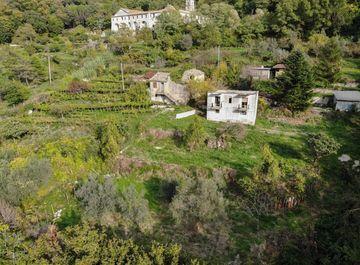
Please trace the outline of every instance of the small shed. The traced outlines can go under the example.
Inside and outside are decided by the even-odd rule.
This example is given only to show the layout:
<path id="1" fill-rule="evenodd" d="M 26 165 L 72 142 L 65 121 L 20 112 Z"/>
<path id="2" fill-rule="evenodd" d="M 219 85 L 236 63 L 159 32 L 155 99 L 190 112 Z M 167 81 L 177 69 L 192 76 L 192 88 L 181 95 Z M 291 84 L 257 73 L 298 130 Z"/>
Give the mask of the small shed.
<path id="1" fill-rule="evenodd" d="M 268 80 L 271 78 L 271 74 L 272 68 L 268 67 L 260 66 L 259 67 L 255 66 L 247 66 L 243 71 L 243 76 L 246 77 L 250 77 L 254 79 L 255 80 Z"/>
<path id="2" fill-rule="evenodd" d="M 276 65 L 272 67 L 273 73 L 274 73 L 274 77 L 276 77 L 284 73 L 286 69 L 286 68 L 285 64 L 276 64 Z"/>
<path id="3" fill-rule="evenodd" d="M 360 92 L 358 91 L 335 91 L 334 94 L 334 98 L 335 110 L 342 111 L 360 111 Z"/>

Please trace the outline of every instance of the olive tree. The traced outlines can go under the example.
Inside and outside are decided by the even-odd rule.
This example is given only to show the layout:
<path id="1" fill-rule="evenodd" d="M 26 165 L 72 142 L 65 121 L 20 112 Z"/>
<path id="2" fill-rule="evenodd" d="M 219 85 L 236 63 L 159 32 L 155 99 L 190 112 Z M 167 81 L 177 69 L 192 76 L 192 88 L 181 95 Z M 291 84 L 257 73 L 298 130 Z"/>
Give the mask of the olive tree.
<path id="1" fill-rule="evenodd" d="M 170 205 L 170 210 L 174 219 L 178 225 L 184 226 L 186 228 L 197 233 L 206 233 L 206 230 L 215 225 L 221 224 L 227 217 L 225 209 L 227 204 L 227 202 L 216 180 L 203 177 L 191 178 L 186 177 L 178 186 L 175 195 Z"/>

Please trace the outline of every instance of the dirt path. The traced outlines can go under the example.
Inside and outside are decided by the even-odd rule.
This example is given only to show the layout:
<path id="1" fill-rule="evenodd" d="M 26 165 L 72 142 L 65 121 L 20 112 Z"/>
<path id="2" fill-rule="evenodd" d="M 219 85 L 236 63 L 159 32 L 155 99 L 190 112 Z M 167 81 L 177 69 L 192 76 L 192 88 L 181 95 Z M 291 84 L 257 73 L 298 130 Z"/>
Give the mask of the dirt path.
<path id="1" fill-rule="evenodd" d="M 288 136 L 292 136 L 292 137 L 301 135 L 305 135 L 305 133 L 298 131 L 287 131 L 276 129 L 271 129 L 257 128 L 258 131 L 268 134 L 275 134 Z"/>

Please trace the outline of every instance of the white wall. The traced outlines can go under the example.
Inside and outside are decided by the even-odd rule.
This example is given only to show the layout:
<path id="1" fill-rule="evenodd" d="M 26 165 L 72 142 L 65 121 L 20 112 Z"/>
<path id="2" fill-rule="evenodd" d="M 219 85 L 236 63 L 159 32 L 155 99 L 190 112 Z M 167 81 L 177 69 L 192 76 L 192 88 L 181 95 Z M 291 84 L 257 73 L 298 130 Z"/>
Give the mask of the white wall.
<path id="1" fill-rule="evenodd" d="M 162 13 L 158 12 L 151 12 L 149 13 L 136 15 L 132 15 L 116 16 L 112 17 L 111 29 L 113 32 L 117 32 L 121 27 L 125 26 L 133 30 L 140 29 L 145 27 L 149 28 L 153 28 L 156 23 L 157 17 Z"/>
<path id="2" fill-rule="evenodd" d="M 354 111 L 352 110 L 360 111 L 360 102 L 356 103 L 357 102 L 338 101 L 336 101 L 336 103 L 335 110 L 342 111 Z"/>
<path id="3" fill-rule="evenodd" d="M 242 98 L 235 98 L 236 94 L 221 94 L 220 99 L 221 103 L 221 107 L 218 112 L 215 110 L 208 109 L 213 103 L 215 106 L 215 96 L 211 96 L 209 93 L 208 99 L 208 103 L 207 118 L 208 120 L 228 122 L 237 122 L 241 123 L 254 125 L 256 120 L 257 113 L 258 95 L 257 91 L 256 94 L 248 96 L 248 109 L 245 115 L 238 111 L 234 111 L 237 106 L 241 106 L 242 102 Z M 229 103 L 230 96 L 232 99 L 232 103 Z"/>
<path id="4" fill-rule="evenodd" d="M 196 114 L 196 110 L 192 110 L 190 111 L 185 112 L 177 114 L 176 115 L 176 119 L 180 119 L 188 117 Z"/>

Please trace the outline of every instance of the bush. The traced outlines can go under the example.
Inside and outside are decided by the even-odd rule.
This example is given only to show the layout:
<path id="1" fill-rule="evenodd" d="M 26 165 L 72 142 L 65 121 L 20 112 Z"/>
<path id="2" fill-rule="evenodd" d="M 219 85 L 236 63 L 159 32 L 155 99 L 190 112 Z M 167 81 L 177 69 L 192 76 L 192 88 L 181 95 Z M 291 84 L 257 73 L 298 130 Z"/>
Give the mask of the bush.
<path id="1" fill-rule="evenodd" d="M 336 154 L 340 147 L 340 144 L 334 139 L 323 133 L 316 133 L 312 134 L 308 134 L 308 144 L 311 151 L 317 160 L 321 159 L 321 158 L 332 154 Z"/>
<path id="2" fill-rule="evenodd" d="M 89 90 L 90 88 L 90 86 L 88 82 L 81 81 L 78 79 L 73 79 L 70 83 L 68 87 L 68 92 L 72 94 L 76 94 L 84 92 Z"/>
<path id="3" fill-rule="evenodd" d="M 200 118 L 196 117 L 193 121 L 188 127 L 184 134 L 184 142 L 189 150 L 192 151 L 204 145 L 205 143 L 206 138 L 206 134 Z"/>
<path id="4" fill-rule="evenodd" d="M 181 225 L 187 228 L 191 231 L 204 234 L 208 233 L 215 226 L 222 225 L 222 222 L 227 219 L 225 208 L 227 204 L 226 200 L 217 182 L 213 179 L 207 179 L 204 177 L 197 177 L 196 179 L 186 178 L 177 186 L 176 193 L 170 205 L 170 211 L 177 224 Z"/>
<path id="5" fill-rule="evenodd" d="M 83 184 L 75 193 L 76 197 L 81 201 L 84 211 L 86 219 L 106 225 L 114 225 L 119 223 L 123 226 L 126 233 L 133 229 L 138 228 L 140 231 L 145 232 L 151 230 L 153 223 L 150 211 L 148 206 L 148 202 L 144 197 L 144 192 L 137 192 L 134 186 L 129 186 L 120 193 L 116 190 L 116 183 L 112 176 L 106 176 L 102 178 L 93 175 L 89 177 L 88 181 Z"/>
<path id="6" fill-rule="evenodd" d="M 246 137 L 246 127 L 242 124 L 225 124 L 225 125 L 217 130 L 217 136 L 222 136 L 229 141 L 233 141 L 240 142 Z"/>
<path id="7" fill-rule="evenodd" d="M 111 121 L 104 125 L 100 125 L 97 129 L 96 134 L 96 138 L 99 142 L 100 149 L 99 150 L 99 154 L 102 159 L 105 160 L 112 158 L 118 154 L 119 154 L 120 150 L 120 143 L 121 137 L 119 133 L 118 129 L 115 123 Z"/>
<path id="8" fill-rule="evenodd" d="M 313 192 L 312 189 L 317 178 L 317 174 L 312 168 L 294 167 L 289 164 L 286 164 L 276 158 L 268 145 L 265 145 L 262 150 L 262 163 L 257 167 L 255 169 L 252 177 L 245 177 L 239 181 L 239 185 L 244 195 L 240 198 L 244 209 L 250 216 L 269 215 L 275 213 L 279 210 L 284 209 L 291 209 L 300 204 L 307 195 L 311 196 Z"/>
<path id="9" fill-rule="evenodd" d="M 81 203 L 84 209 L 85 217 L 88 219 L 93 221 L 106 222 L 106 218 L 112 215 L 115 215 L 117 210 L 118 195 L 116 189 L 116 185 L 111 176 L 106 176 L 102 179 L 95 175 L 92 175 L 75 193 L 76 197 L 81 200 Z M 108 221 L 106 224 L 110 224 Z"/>
<path id="10" fill-rule="evenodd" d="M 4 200 L 2 199 L 0 199 L 0 221 L 2 221 L 7 224 L 12 226 L 16 225 L 17 219 L 17 210 Z"/>
<path id="11" fill-rule="evenodd" d="M 20 83 L 20 82 L 13 81 L 6 84 L 9 86 L 5 89 L 4 96 L 3 96 L 5 101 L 7 101 L 8 105 L 16 105 L 23 102 L 29 98 L 30 94 L 30 90 L 25 86 Z"/>
<path id="12" fill-rule="evenodd" d="M 216 90 L 216 84 L 213 82 L 209 80 L 203 81 L 202 82 L 191 80 L 188 85 L 188 88 L 190 93 L 191 101 L 197 106 L 201 106 L 206 105 L 207 96 L 207 92 L 208 93 Z"/>
<path id="13" fill-rule="evenodd" d="M 34 195 L 41 185 L 45 183 L 52 175 L 52 170 L 51 165 L 49 160 L 43 159 L 39 159 L 34 157 L 27 160 L 25 164 L 16 166 L 16 164 L 12 163 L 11 168 L 6 162 L 2 162 L 2 164 L 0 167 L 0 198 L 8 202 L 13 205 L 20 205 L 24 199 Z"/>
<path id="14" fill-rule="evenodd" d="M 138 192 L 134 186 L 130 185 L 125 189 L 121 193 L 121 195 L 118 203 L 124 227 L 126 232 L 133 228 L 138 228 L 142 232 L 147 232 L 151 230 L 153 225 L 153 221 L 150 210 L 148 205 L 148 201 L 144 197 L 144 192 L 142 191 Z"/>
<path id="15" fill-rule="evenodd" d="M 70 227 L 63 231 L 57 231 L 56 226 L 50 226 L 47 232 L 42 234 L 31 247 L 25 242 L 19 241 L 15 248 L 15 244 L 9 245 L 9 249 L 5 252 L 11 255 L 4 256 L 4 261 L 13 262 L 15 256 L 18 260 L 20 256 L 24 264 L 122 264 L 199 264 L 197 261 L 186 258 L 179 245 L 175 244 L 164 245 L 154 242 L 147 247 L 135 244 L 132 240 L 122 240 L 117 234 L 111 233 L 104 227 L 93 226 L 88 224 L 83 224 Z M 21 234 L 17 233 L 15 238 L 21 238 Z M 0 246 L 3 242 L 0 233 Z M 15 250 L 15 255 L 11 256 L 12 250 Z M 6 235 L 10 237 L 10 232 Z"/>
<path id="16" fill-rule="evenodd" d="M 7 139 L 18 139 L 23 138 L 23 137 L 32 133 L 32 126 L 28 124 L 18 121 L 6 121 L 8 122 L 1 123 L 0 130 L 0 138 Z"/>

